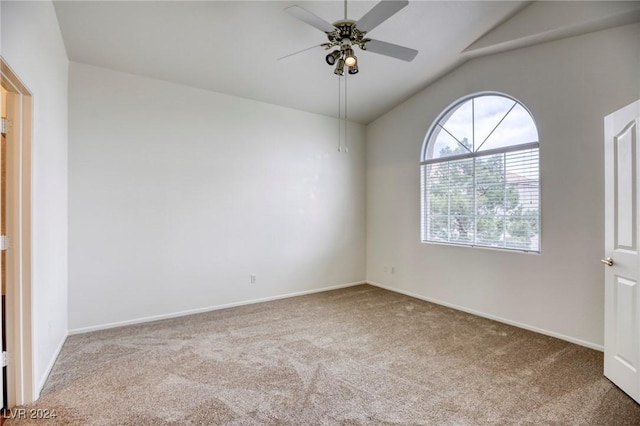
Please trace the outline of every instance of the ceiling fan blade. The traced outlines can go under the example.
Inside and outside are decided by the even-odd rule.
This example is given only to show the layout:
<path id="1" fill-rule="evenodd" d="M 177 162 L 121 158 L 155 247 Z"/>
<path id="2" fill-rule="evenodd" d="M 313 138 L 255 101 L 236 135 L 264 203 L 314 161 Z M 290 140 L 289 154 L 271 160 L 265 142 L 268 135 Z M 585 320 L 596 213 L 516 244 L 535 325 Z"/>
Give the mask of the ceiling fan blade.
<path id="1" fill-rule="evenodd" d="M 323 46 L 323 44 L 318 44 L 320 45 L 315 45 L 298 51 L 291 53 L 281 57 L 277 58 L 277 60 L 280 60 L 296 55 L 315 48 Z"/>
<path id="2" fill-rule="evenodd" d="M 356 27 L 361 31 L 366 32 L 370 31 L 389 18 L 403 8 L 409 3 L 407 0 L 383 0 L 377 4 L 359 20 L 356 23 Z"/>
<path id="3" fill-rule="evenodd" d="M 309 11 L 299 6 L 295 5 L 284 9 L 285 12 L 298 19 L 326 33 L 335 31 L 337 27 L 335 27 L 321 18 Z"/>
<path id="4" fill-rule="evenodd" d="M 405 61 L 409 62 L 414 59 L 418 52 L 417 50 L 386 42 L 381 41 L 372 39 L 366 43 L 366 51 L 368 51 L 395 58 Z"/>

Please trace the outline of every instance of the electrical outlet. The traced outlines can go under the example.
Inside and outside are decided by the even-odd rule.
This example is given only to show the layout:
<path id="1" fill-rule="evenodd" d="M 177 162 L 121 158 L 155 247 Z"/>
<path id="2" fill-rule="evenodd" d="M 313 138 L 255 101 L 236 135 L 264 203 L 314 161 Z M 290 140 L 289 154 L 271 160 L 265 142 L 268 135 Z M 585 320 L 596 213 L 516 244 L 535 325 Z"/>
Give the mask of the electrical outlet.
<path id="1" fill-rule="evenodd" d="M 388 273 L 388 266 L 386 265 L 384 265 L 383 268 L 384 273 Z"/>
<path id="2" fill-rule="evenodd" d="M 250 282 L 251 284 L 255 284 L 256 282 L 256 275 L 251 275 L 250 278 Z"/>

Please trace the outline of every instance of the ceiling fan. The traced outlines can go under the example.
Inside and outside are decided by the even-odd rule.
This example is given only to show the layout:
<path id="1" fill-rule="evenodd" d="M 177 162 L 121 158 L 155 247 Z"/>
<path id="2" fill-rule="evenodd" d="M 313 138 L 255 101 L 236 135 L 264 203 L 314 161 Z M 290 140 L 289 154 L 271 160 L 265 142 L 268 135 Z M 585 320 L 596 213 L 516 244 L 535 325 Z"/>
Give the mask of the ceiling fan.
<path id="1" fill-rule="evenodd" d="M 405 0 L 383 0 L 378 3 L 361 18 L 357 21 L 347 19 L 347 0 L 344 4 L 344 19 L 331 24 L 309 11 L 297 5 L 291 6 L 284 9 L 286 13 L 324 32 L 328 38 L 328 42 L 318 45 L 328 50 L 334 47 L 338 48 L 326 55 L 326 62 L 331 66 L 336 65 L 335 74 L 342 76 L 346 67 L 349 74 L 357 74 L 359 70 L 356 57 L 352 47 L 357 46 L 361 49 L 409 62 L 413 60 L 417 54 L 417 50 L 386 42 L 368 38 L 366 34 L 405 7 L 409 2 Z"/>

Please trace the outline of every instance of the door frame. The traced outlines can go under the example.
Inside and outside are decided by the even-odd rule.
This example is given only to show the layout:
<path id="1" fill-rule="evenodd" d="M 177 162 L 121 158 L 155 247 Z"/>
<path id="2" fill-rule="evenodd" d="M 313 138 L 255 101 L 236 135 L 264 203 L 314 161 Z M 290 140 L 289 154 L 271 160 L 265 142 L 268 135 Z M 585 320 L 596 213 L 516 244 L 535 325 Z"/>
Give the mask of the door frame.
<path id="1" fill-rule="evenodd" d="M 31 274 L 31 157 L 32 133 L 32 97 L 30 92 L 0 55 L 0 83 L 8 93 L 7 98 L 7 115 L 12 129 L 11 138 L 7 137 L 7 202 L 6 206 L 7 220 L 7 233 L 10 243 L 7 252 L 6 320 L 7 362 L 7 409 L 31 402 L 35 399 L 33 377 L 32 305 Z"/>

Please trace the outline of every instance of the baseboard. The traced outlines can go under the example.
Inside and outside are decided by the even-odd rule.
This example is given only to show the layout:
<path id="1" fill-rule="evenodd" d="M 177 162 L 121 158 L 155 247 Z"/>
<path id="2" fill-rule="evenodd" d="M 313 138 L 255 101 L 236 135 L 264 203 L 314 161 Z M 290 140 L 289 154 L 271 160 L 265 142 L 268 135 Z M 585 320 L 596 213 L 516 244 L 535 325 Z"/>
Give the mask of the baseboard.
<path id="1" fill-rule="evenodd" d="M 306 295 L 355 286 L 363 284 L 367 284 L 387 290 L 468 313 L 552 337 L 603 352 L 604 346 L 551 331 L 468 308 L 415 293 L 371 281 L 360 281 L 350 283 L 291 293 L 213 306 L 135 319 L 69 330 L 68 335 L 74 335 L 132 325 L 185 316 L 241 306 Z M 55 356 L 50 363 L 37 389 L 38 396 L 66 339 L 66 335 L 58 348 Z"/>
<path id="2" fill-rule="evenodd" d="M 42 390 L 52 370 L 68 337 L 70 333 L 66 332 L 63 336 L 56 349 L 53 356 L 48 365 L 44 373 L 38 382 L 37 387 L 34 391 L 34 401 L 39 399 Z"/>
<path id="3" fill-rule="evenodd" d="M 367 280 L 367 284 L 422 300 L 454 309 L 499 322 L 545 335 L 563 340 L 572 343 L 592 349 L 604 352 L 604 346 L 568 336 L 515 321 L 510 320 L 493 315 L 467 308 L 440 300 L 427 297 L 411 292 Z"/>
<path id="4" fill-rule="evenodd" d="M 358 281 L 349 283 L 291 293 L 225 304 L 211 306 L 189 310 L 129 320 L 69 330 L 68 335 L 74 335 L 126 326 L 139 324 L 161 320 L 209 312 L 224 309 L 253 304 L 317 293 L 344 288 L 365 284 L 365 281 Z"/>

